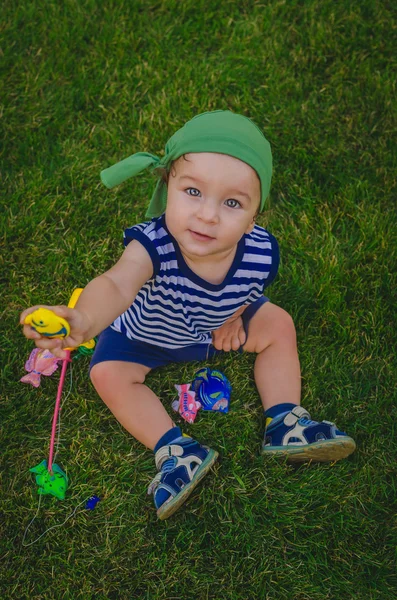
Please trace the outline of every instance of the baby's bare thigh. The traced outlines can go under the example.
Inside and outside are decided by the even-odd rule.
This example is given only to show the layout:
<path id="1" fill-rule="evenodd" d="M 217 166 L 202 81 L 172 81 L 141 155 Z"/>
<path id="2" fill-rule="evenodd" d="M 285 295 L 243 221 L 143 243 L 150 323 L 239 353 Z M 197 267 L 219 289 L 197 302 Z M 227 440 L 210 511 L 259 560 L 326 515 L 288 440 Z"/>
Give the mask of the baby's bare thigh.
<path id="1" fill-rule="evenodd" d="M 132 383 L 144 383 L 147 373 L 152 369 L 142 364 L 120 361 L 104 361 L 93 366 L 90 373 L 90 377 L 93 384 L 97 390 L 110 391 L 115 388 L 119 388 Z"/>
<path id="2" fill-rule="evenodd" d="M 265 349 L 276 340 L 290 341 L 294 343 L 296 339 L 295 327 L 292 319 L 288 312 L 276 305 L 270 302 L 266 302 L 258 310 L 249 322 L 247 340 L 243 347 L 244 351 L 259 353 Z"/>

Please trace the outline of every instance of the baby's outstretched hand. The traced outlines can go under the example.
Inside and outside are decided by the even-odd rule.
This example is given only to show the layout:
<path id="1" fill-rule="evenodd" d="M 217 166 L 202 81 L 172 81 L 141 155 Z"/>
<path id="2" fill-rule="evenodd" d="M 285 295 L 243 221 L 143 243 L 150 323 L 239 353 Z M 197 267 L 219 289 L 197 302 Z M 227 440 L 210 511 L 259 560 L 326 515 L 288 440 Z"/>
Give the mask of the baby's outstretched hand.
<path id="1" fill-rule="evenodd" d="M 231 350 L 237 350 L 246 342 L 246 336 L 241 315 L 245 311 L 246 305 L 237 310 L 235 314 L 230 317 L 219 329 L 212 331 L 212 343 L 217 350 L 222 350 L 227 352 Z"/>
<path id="2" fill-rule="evenodd" d="M 47 349 L 55 356 L 59 358 L 66 358 L 65 348 L 75 348 L 85 341 L 86 336 L 89 326 L 88 320 L 85 314 L 76 309 L 72 309 L 65 306 L 50 306 L 39 305 L 29 308 L 22 312 L 20 316 L 20 324 L 23 325 L 23 334 L 29 339 L 33 340 L 38 348 Z M 39 309 L 46 309 L 52 311 L 57 316 L 66 321 L 70 329 L 66 336 L 61 338 L 57 337 L 49 337 L 40 333 L 40 326 L 35 330 L 31 324 L 26 322 L 27 317 Z M 57 327 L 49 333 L 56 333 Z"/>

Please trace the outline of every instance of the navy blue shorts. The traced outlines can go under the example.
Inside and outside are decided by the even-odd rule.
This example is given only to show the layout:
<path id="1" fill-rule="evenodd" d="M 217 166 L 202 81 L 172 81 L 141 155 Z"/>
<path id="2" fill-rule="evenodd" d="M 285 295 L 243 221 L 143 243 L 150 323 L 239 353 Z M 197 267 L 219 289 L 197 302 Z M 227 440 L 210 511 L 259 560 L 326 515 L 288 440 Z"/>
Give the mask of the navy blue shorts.
<path id="1" fill-rule="evenodd" d="M 118 333 L 109 327 L 100 334 L 90 365 L 90 370 L 95 365 L 101 362 L 110 361 L 119 361 L 137 363 L 152 368 L 163 366 L 174 363 L 184 362 L 201 361 L 209 360 L 224 353 L 216 349 L 211 343 L 197 344 L 175 349 L 166 348 L 127 338 L 124 334 Z M 251 319 L 260 307 L 270 299 L 264 297 L 249 306 L 242 315 L 244 330 L 248 339 L 248 326 Z M 242 345 L 237 352 L 243 352 L 244 349 Z"/>

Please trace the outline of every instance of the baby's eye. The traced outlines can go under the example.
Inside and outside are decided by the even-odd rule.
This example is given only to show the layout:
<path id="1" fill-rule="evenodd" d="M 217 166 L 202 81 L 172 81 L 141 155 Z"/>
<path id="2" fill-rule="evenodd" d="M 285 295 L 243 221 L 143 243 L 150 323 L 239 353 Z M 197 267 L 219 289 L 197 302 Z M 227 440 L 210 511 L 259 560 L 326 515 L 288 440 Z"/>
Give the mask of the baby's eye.
<path id="1" fill-rule="evenodd" d="M 188 194 L 194 197 L 198 197 L 200 195 L 200 191 L 198 189 L 190 187 L 185 190 Z"/>
<path id="2" fill-rule="evenodd" d="M 231 199 L 231 198 L 227 200 L 226 199 L 226 203 L 228 207 L 232 208 L 236 208 L 241 207 L 241 203 L 234 199 Z"/>

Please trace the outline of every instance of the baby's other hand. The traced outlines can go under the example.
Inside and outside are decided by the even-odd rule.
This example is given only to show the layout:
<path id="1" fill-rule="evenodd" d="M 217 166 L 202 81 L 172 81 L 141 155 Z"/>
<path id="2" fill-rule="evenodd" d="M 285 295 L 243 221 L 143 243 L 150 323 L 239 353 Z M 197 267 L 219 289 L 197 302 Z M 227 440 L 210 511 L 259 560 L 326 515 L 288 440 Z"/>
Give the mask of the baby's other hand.
<path id="1" fill-rule="evenodd" d="M 237 350 L 246 342 L 246 336 L 241 315 L 247 306 L 241 308 L 220 327 L 212 332 L 212 342 L 215 348 L 227 352 L 231 350 Z"/>
<path id="2" fill-rule="evenodd" d="M 47 349 L 55 356 L 63 359 L 68 356 L 64 349 L 67 348 L 75 348 L 85 341 L 86 336 L 89 326 L 88 320 L 85 314 L 76 309 L 72 309 L 65 306 L 53 306 L 37 305 L 27 309 L 20 314 L 20 324 L 23 325 L 23 334 L 29 339 L 33 340 L 38 348 Z M 30 324 L 26 324 L 25 321 L 28 316 L 39 308 L 44 308 L 52 311 L 58 316 L 63 318 L 68 322 L 70 329 L 70 334 L 63 338 L 50 338 L 40 334 L 32 328 Z"/>

